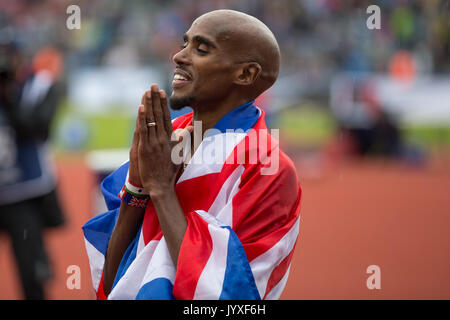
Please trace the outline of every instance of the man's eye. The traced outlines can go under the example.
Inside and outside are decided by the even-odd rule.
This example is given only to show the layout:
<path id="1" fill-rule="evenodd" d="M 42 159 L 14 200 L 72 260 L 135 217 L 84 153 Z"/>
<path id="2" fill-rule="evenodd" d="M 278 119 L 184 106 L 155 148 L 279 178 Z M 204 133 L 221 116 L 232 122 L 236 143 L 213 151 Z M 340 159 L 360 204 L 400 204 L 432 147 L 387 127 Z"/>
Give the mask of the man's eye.
<path id="1" fill-rule="evenodd" d="M 187 43 L 185 43 L 179 47 L 181 48 L 182 49 L 183 49 L 187 47 Z"/>
<path id="2" fill-rule="evenodd" d="M 199 52 L 197 53 L 204 54 L 208 53 L 208 51 L 201 47 L 198 47 L 196 50 Z"/>

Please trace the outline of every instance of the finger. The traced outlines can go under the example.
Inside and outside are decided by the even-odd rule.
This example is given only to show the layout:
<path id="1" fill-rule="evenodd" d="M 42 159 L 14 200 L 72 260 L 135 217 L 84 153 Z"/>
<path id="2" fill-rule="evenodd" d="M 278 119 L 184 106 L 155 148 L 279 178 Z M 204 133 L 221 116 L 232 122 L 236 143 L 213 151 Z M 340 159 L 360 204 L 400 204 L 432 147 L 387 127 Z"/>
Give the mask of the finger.
<path id="1" fill-rule="evenodd" d="M 153 110 L 153 104 L 151 90 L 147 90 L 144 99 L 145 114 L 145 118 L 144 125 L 146 126 L 147 130 L 147 138 L 156 138 L 156 131 L 155 126 L 152 126 L 148 127 L 148 123 L 156 123 Z"/>
<path id="2" fill-rule="evenodd" d="M 150 112 L 151 106 L 150 104 L 149 106 L 147 102 L 147 101 L 150 97 L 151 99 L 150 93 L 152 91 L 148 90 L 142 95 L 141 103 L 144 107 L 145 113 L 146 113 L 146 117 L 148 121 L 154 121 L 154 119 L 153 112 Z M 151 101 L 151 100 L 149 101 L 151 105 Z"/>
<path id="3" fill-rule="evenodd" d="M 153 112 L 156 124 L 156 132 L 158 139 L 162 140 L 166 139 L 166 141 L 168 137 L 165 130 L 164 123 L 163 114 L 161 106 L 161 101 L 158 87 L 155 83 L 151 87 L 151 94 L 152 98 Z"/>
<path id="4" fill-rule="evenodd" d="M 136 117 L 136 123 L 134 133 L 133 135 L 132 146 L 137 146 L 139 141 L 139 126 L 140 124 L 139 119 L 139 115 L 140 111 L 142 114 L 144 111 L 144 106 L 142 105 L 141 104 L 138 108 L 138 114 Z"/>
<path id="5" fill-rule="evenodd" d="M 146 113 L 145 108 L 139 108 L 138 110 L 137 125 L 137 131 L 139 135 L 139 140 L 138 140 L 140 145 L 144 145 L 144 144 L 148 143 L 148 129 L 147 124 Z"/>
<path id="6" fill-rule="evenodd" d="M 166 132 L 168 137 L 171 137 L 173 130 L 170 113 L 168 106 L 167 100 L 167 96 L 164 90 L 160 90 L 161 105 L 163 114 L 164 124 Z"/>

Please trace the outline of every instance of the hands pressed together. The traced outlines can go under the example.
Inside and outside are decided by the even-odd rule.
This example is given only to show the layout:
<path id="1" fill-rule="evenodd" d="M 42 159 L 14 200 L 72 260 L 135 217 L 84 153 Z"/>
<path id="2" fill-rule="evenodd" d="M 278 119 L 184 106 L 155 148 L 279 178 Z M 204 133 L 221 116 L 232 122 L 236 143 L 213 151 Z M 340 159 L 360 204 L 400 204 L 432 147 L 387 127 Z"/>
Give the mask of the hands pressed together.
<path id="1" fill-rule="evenodd" d="M 172 149 L 188 132 L 192 131 L 193 127 L 173 131 L 166 94 L 163 90 L 159 90 L 157 85 L 152 85 L 150 90 L 145 92 L 138 110 L 137 120 L 130 152 L 129 175 L 128 181 L 135 186 L 142 186 L 148 191 L 157 214 L 159 223 L 166 240 L 167 246 L 175 266 L 176 266 L 181 245 L 187 226 L 187 221 L 176 194 L 174 187 L 177 177 L 181 172 L 182 164 L 176 164 L 171 160 Z M 104 281 L 103 288 L 105 295 L 109 295 L 120 263 L 124 253 L 135 236 L 142 223 L 145 210 L 126 204 L 122 202 L 116 224 L 108 244 L 104 267 Z"/>
<path id="2" fill-rule="evenodd" d="M 139 107 L 133 139 L 130 154 L 129 181 L 135 185 L 142 186 L 152 195 L 158 195 L 167 191 L 173 189 L 177 177 L 180 172 L 182 165 L 174 163 L 171 158 L 172 149 L 181 139 L 183 134 L 192 131 L 191 126 L 183 130 L 177 130 L 175 133 L 175 139 L 172 139 L 173 129 L 167 102 L 167 96 L 164 90 L 159 90 L 157 85 L 153 84 L 150 89 L 144 93 Z"/>

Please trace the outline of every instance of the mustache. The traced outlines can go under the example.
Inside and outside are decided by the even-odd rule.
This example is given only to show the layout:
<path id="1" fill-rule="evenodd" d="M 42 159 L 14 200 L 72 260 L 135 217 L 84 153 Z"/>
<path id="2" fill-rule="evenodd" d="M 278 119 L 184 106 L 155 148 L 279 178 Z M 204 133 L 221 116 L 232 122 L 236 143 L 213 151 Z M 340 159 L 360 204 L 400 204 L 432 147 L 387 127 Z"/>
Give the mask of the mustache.
<path id="1" fill-rule="evenodd" d="M 192 78 L 192 76 L 191 72 L 184 67 L 179 65 L 178 64 L 175 68 L 175 71 L 181 71 L 181 72 L 186 74 L 187 75 L 191 78 Z"/>

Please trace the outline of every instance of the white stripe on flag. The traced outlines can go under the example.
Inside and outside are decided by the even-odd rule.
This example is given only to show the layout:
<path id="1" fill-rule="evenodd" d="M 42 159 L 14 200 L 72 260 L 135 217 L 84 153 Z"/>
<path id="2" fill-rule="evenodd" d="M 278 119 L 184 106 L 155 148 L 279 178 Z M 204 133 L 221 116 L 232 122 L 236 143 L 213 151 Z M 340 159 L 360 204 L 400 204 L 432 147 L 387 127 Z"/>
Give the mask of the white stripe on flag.
<path id="1" fill-rule="evenodd" d="M 208 300 L 216 300 L 220 297 L 226 270 L 228 246 L 229 234 L 229 230 L 209 223 L 208 227 L 212 240 L 213 245 L 211 254 L 199 278 L 193 299 Z"/>
<path id="2" fill-rule="evenodd" d="M 296 241 L 299 229 L 300 216 L 295 223 L 287 233 L 271 248 L 267 251 L 251 261 L 250 264 L 260 296 L 264 297 L 269 278 L 274 268 L 278 266 L 281 261 L 291 252 Z"/>
<path id="3" fill-rule="evenodd" d="M 171 257 L 164 236 L 158 241 L 154 240 L 149 243 L 155 242 L 156 246 L 152 254 L 150 262 L 142 272 L 145 275 L 140 283 L 138 291 L 143 286 L 148 283 L 157 278 L 166 278 L 173 284 L 175 279 L 176 271 Z M 136 292 L 136 296 L 138 292 Z"/>
<path id="4" fill-rule="evenodd" d="M 103 271 L 103 267 L 104 265 L 105 259 L 102 253 L 99 251 L 85 238 L 85 245 L 89 261 L 91 271 L 92 283 L 95 290 L 97 291 L 99 286 Z"/>
<path id="5" fill-rule="evenodd" d="M 141 251 L 130 265 L 125 273 L 115 286 L 108 297 L 108 299 L 113 300 L 122 300 L 135 299 L 138 292 L 141 287 L 145 282 L 145 276 L 150 262 L 156 254 L 156 250 L 159 245 L 160 241 L 156 240 L 151 240 Z"/>
<path id="6" fill-rule="evenodd" d="M 245 168 L 241 165 L 234 170 L 224 183 L 214 201 L 210 207 L 208 211 L 209 214 L 215 217 L 226 225 L 232 227 L 233 220 L 232 199 L 239 190 L 240 179 L 243 173 Z"/>
<path id="7" fill-rule="evenodd" d="M 284 276 L 283 277 L 276 286 L 273 287 L 271 291 L 267 294 L 266 299 L 267 300 L 278 300 L 285 286 L 289 275 L 290 269 L 290 264 Z"/>
<path id="8" fill-rule="evenodd" d="M 237 145 L 246 135 L 245 133 L 232 133 L 228 132 L 214 135 L 206 138 L 201 142 L 196 151 L 190 160 L 187 167 L 180 177 L 177 183 L 190 179 L 213 173 L 217 173 L 221 172 L 223 165 L 228 157 Z M 222 152 L 218 152 L 217 150 L 222 150 Z"/>
<path id="9" fill-rule="evenodd" d="M 142 229 L 144 228 L 141 226 L 140 230 L 139 234 L 140 233 L 138 241 L 138 244 L 136 256 L 140 256 L 139 255 L 145 247 L 145 244 Z"/>

